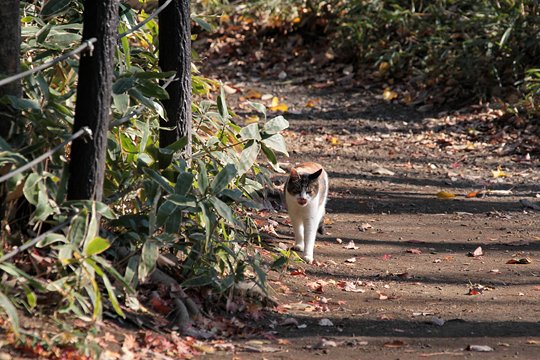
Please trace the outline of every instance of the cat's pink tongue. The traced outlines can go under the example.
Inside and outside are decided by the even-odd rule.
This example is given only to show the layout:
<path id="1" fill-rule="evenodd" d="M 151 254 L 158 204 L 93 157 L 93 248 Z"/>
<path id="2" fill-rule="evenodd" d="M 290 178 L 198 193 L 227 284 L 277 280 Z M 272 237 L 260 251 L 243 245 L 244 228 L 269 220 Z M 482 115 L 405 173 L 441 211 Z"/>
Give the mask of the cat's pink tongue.
<path id="1" fill-rule="evenodd" d="M 297 199 L 298 204 L 303 206 L 307 204 L 307 200 L 305 199 L 299 198 L 301 199 Z"/>

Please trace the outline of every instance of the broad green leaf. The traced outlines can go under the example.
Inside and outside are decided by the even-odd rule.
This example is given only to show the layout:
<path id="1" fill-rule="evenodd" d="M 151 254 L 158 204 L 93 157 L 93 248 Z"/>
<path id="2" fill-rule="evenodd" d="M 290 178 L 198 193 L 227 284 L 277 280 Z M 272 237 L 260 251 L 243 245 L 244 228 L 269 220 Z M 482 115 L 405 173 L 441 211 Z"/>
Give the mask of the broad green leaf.
<path id="1" fill-rule="evenodd" d="M 257 158 L 258 154 L 260 150 L 260 144 L 254 141 L 250 146 L 246 147 L 242 152 L 240 157 L 240 161 L 238 169 L 238 175 L 240 176 L 250 170 Z"/>
<path id="2" fill-rule="evenodd" d="M 105 270 L 107 272 L 113 276 L 116 281 L 120 282 L 125 288 L 126 291 L 132 293 L 133 291 L 129 283 L 109 262 L 102 257 L 98 256 L 93 256 L 93 260 L 100 264 Z"/>
<path id="3" fill-rule="evenodd" d="M 42 178 L 40 174 L 35 173 L 31 173 L 27 178 L 24 185 L 23 189 L 23 193 L 30 204 L 34 205 L 38 205 L 39 190 L 38 185 Z"/>
<path id="4" fill-rule="evenodd" d="M 213 194 L 217 194 L 221 191 L 226 188 L 229 183 L 234 179 L 237 174 L 236 167 L 232 164 L 227 164 L 218 174 L 213 180 L 211 185 L 211 189 Z"/>
<path id="5" fill-rule="evenodd" d="M 53 243 L 60 242 L 64 243 L 67 241 L 65 236 L 61 234 L 58 234 L 53 233 L 46 235 L 43 239 L 36 244 L 36 247 L 40 248 L 45 247 Z"/>
<path id="6" fill-rule="evenodd" d="M 182 150 L 184 150 L 186 146 L 188 143 L 188 138 L 185 136 L 164 148 L 160 148 L 159 151 L 163 154 L 170 155 Z"/>
<path id="7" fill-rule="evenodd" d="M 177 206 L 184 208 L 195 208 L 197 207 L 197 203 L 194 197 L 190 196 L 186 196 L 178 194 L 173 194 L 167 197 L 167 201 L 169 201 Z"/>
<path id="8" fill-rule="evenodd" d="M 207 22 L 202 18 L 198 16 L 192 15 L 191 18 L 194 22 L 198 24 L 200 27 L 209 32 L 213 32 L 214 30 L 214 26 L 213 26 Z"/>
<path id="9" fill-rule="evenodd" d="M 288 156 L 288 154 L 284 137 L 280 134 L 276 134 L 262 140 L 263 143 L 269 148 L 273 150 Z"/>
<path id="10" fill-rule="evenodd" d="M 8 317 L 8 319 L 14 333 L 18 336 L 20 336 L 19 318 L 18 317 L 17 310 L 13 304 L 7 296 L 0 290 L 0 306 L 5 312 Z"/>
<path id="11" fill-rule="evenodd" d="M 240 135 L 243 140 L 261 140 L 261 136 L 259 131 L 259 127 L 257 123 L 253 123 L 242 128 L 240 132 Z"/>
<path id="12" fill-rule="evenodd" d="M 140 281 L 144 281 L 149 274 L 155 269 L 157 260 L 159 256 L 159 245 L 156 240 L 151 239 L 147 239 L 143 246 L 141 254 L 141 258 L 139 263 L 138 272 L 138 277 Z"/>
<path id="13" fill-rule="evenodd" d="M 67 9 L 71 2 L 71 0 L 50 0 L 45 3 L 41 10 L 41 16 L 46 17 L 48 17 L 56 15 Z"/>
<path id="14" fill-rule="evenodd" d="M 132 77 L 120 77 L 122 78 L 117 79 L 113 85 L 112 90 L 115 95 L 119 95 L 124 93 L 135 86 L 136 82 L 135 81 Z"/>
<path id="15" fill-rule="evenodd" d="M 262 104 L 253 102 L 249 102 L 249 105 L 253 107 L 254 109 L 260 113 L 262 113 L 266 119 L 267 113 L 266 107 Z"/>
<path id="16" fill-rule="evenodd" d="M 269 134 L 275 134 L 289 127 L 289 122 L 282 116 L 278 116 L 274 118 L 265 123 L 263 127 L 263 131 Z"/>
<path id="17" fill-rule="evenodd" d="M 168 180 L 160 174 L 155 171 L 155 170 L 148 168 L 143 168 L 143 172 L 147 175 L 166 191 L 166 192 L 170 194 L 174 193 L 174 188 L 173 188 Z"/>
<path id="18" fill-rule="evenodd" d="M 68 242 L 77 246 L 81 244 L 85 238 L 87 223 L 87 213 L 83 212 L 75 216 L 71 223 L 68 233 L 67 238 L 68 238 Z"/>
<path id="19" fill-rule="evenodd" d="M 108 249 L 111 245 L 109 241 L 108 240 L 98 236 L 99 237 L 96 237 L 87 244 L 84 249 L 83 252 L 85 255 L 90 256 L 96 255 L 101 253 Z"/>
<path id="20" fill-rule="evenodd" d="M 234 219 L 232 209 L 226 204 L 215 196 L 211 196 L 209 200 L 219 215 L 229 222 L 230 224 L 234 223 Z"/>
<path id="21" fill-rule="evenodd" d="M 178 175 L 177 180 L 175 186 L 175 194 L 182 195 L 186 195 L 190 190 L 192 188 L 194 176 L 192 173 L 186 172 L 182 172 Z"/>
<path id="22" fill-rule="evenodd" d="M 139 79 L 137 89 L 145 96 L 157 99 L 168 99 L 169 97 L 168 91 L 164 89 L 155 82 L 151 80 L 143 79 Z"/>
<path id="23" fill-rule="evenodd" d="M 10 95 L 6 97 L 9 101 L 11 106 L 16 109 L 19 110 L 40 110 L 41 108 L 38 102 L 34 100 L 21 98 L 19 98 Z"/>

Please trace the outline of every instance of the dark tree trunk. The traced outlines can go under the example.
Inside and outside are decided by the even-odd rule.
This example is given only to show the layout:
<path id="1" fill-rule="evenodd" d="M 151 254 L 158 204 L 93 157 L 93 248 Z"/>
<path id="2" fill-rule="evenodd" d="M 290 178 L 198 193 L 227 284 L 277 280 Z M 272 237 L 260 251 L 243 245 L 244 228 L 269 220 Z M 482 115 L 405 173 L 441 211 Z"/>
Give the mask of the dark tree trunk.
<path id="1" fill-rule="evenodd" d="M 162 71 L 177 71 L 177 79 L 168 86 L 167 90 L 170 98 L 162 101 L 168 119 L 160 119 L 161 127 L 174 128 L 170 130 L 161 129 L 159 135 L 160 147 L 165 147 L 185 136 L 189 139 L 184 154 L 188 159 L 191 154 L 191 135 L 192 119 L 191 104 L 192 100 L 191 77 L 191 33 L 190 0 L 174 0 L 167 8 L 159 14 L 159 65 Z M 160 5 L 166 1 L 160 0 Z"/>
<path id="2" fill-rule="evenodd" d="M 21 38 L 20 31 L 20 4 L 19 0 L 4 0 L 0 6 L 0 33 L 2 38 L 0 41 L 0 76 L 3 78 L 18 73 L 20 66 L 20 42 Z M 12 125 L 17 121 L 18 112 L 10 107 L 0 104 L 0 136 L 9 142 L 12 131 Z M 7 185 L 5 182 L 0 184 L 0 237 L 3 242 L 5 239 L 6 231 L 10 216 L 7 204 Z M 0 98 L 6 95 L 10 95 L 18 97 L 22 97 L 21 84 L 20 79 L 0 87 Z M 0 175 L 5 175 L 11 168 L 6 166 L 5 168 L 0 167 Z"/>
<path id="3" fill-rule="evenodd" d="M 0 9 L 0 32 L 1 36 L 0 45 L 0 76 L 4 77 L 15 74 L 19 72 L 20 56 L 20 19 L 19 15 L 20 9 L 20 0 L 3 0 Z M 0 104 L 0 136 L 8 140 L 11 126 L 16 118 L 17 114 L 14 110 Z M 21 84 L 19 80 L 0 87 L 0 96 L 9 95 L 21 97 Z"/>
<path id="4" fill-rule="evenodd" d="M 118 0 L 85 0 L 83 31 L 83 39 L 98 38 L 91 53 L 85 53 L 80 60 L 75 119 L 73 131 L 75 132 L 86 125 L 92 130 L 92 139 L 78 139 L 73 142 L 71 151 L 70 172 L 68 187 L 68 200 L 86 199 L 99 201 L 102 197 L 106 155 L 107 137 L 110 119 L 114 56 L 118 23 Z"/>

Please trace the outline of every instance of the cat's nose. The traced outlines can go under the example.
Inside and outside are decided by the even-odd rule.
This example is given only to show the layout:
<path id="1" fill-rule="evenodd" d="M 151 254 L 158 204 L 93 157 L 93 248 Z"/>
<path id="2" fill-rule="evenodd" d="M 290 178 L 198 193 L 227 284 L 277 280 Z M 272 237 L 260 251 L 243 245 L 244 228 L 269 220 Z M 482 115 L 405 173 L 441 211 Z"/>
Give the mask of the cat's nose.
<path id="1" fill-rule="evenodd" d="M 306 205 L 307 203 L 307 199 L 302 198 L 298 198 L 297 201 L 299 205 Z"/>

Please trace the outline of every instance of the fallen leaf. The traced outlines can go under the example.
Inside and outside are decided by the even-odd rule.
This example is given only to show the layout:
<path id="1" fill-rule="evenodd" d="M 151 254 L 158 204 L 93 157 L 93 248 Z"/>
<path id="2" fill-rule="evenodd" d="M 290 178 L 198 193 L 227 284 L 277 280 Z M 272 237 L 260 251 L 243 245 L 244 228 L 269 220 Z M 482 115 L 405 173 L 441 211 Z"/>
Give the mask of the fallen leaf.
<path id="1" fill-rule="evenodd" d="M 416 248 L 410 248 L 412 249 L 407 249 L 406 252 L 409 253 L 414 254 L 418 254 L 416 255 L 422 254 L 422 251 L 420 249 Z"/>
<path id="2" fill-rule="evenodd" d="M 479 191 L 472 191 L 474 192 L 469 192 L 466 196 L 466 198 L 472 198 L 477 197 L 482 193 Z"/>
<path id="3" fill-rule="evenodd" d="M 367 230 L 373 228 L 371 227 L 373 226 L 368 223 L 363 223 L 358 227 L 360 231 L 364 232 L 367 231 Z"/>
<path id="4" fill-rule="evenodd" d="M 371 174 L 379 175 L 383 175 L 392 176 L 396 173 L 383 167 L 378 167 L 370 171 L 373 173 Z"/>
<path id="5" fill-rule="evenodd" d="M 383 346 L 387 348 L 400 348 L 406 345 L 406 344 L 404 341 L 400 340 L 395 340 L 388 342 L 384 343 L 384 345 Z"/>
<path id="6" fill-rule="evenodd" d="M 290 272 L 290 275 L 295 276 L 307 276 L 304 269 L 295 269 Z"/>
<path id="7" fill-rule="evenodd" d="M 355 257 L 351 257 L 351 258 L 345 260 L 346 263 L 354 263 L 356 262 L 356 258 Z"/>
<path id="8" fill-rule="evenodd" d="M 451 199 L 456 197 L 456 195 L 452 193 L 445 191 L 439 191 L 436 195 L 438 198 L 443 199 Z"/>
<path id="9" fill-rule="evenodd" d="M 468 345 L 466 348 L 467 351 L 484 352 L 491 352 L 495 350 L 489 346 L 485 345 Z"/>
<path id="10" fill-rule="evenodd" d="M 289 317 L 289 318 L 284 319 L 283 321 L 278 324 L 281 326 L 291 326 L 298 327 L 299 324 L 297 320 L 294 318 Z"/>
<path id="11" fill-rule="evenodd" d="M 272 100 L 272 102 L 269 108 L 269 110 L 274 111 L 286 112 L 288 110 L 288 106 L 286 104 L 282 103 L 280 103 L 278 98 L 277 97 L 273 97 Z"/>
<path id="12" fill-rule="evenodd" d="M 473 252 L 469 252 L 467 255 L 471 257 L 479 257 L 484 255 L 482 248 L 482 247 L 478 246 Z"/>
<path id="13" fill-rule="evenodd" d="M 398 95 L 395 91 L 391 90 L 392 89 L 388 87 L 384 90 L 383 94 L 383 98 L 388 101 L 391 101 L 397 98 L 398 96 Z"/>
<path id="14" fill-rule="evenodd" d="M 321 100 L 320 98 L 314 98 L 316 99 L 311 99 L 306 102 L 305 106 L 311 108 L 315 107 Z"/>
<path id="15" fill-rule="evenodd" d="M 379 300 L 387 300 L 390 298 L 387 295 L 381 292 L 377 292 L 379 296 Z"/>
<path id="16" fill-rule="evenodd" d="M 327 318 L 324 318 L 319 320 L 318 325 L 324 327 L 330 327 L 334 326 L 334 325 L 331 320 Z"/>
<path id="17" fill-rule="evenodd" d="M 384 254 L 382 257 L 382 259 L 386 261 L 392 259 L 392 255 L 388 254 Z"/>
<path id="18" fill-rule="evenodd" d="M 316 349 L 322 349 L 332 347 L 337 347 L 337 343 L 335 341 L 322 338 L 311 348 Z"/>
<path id="19" fill-rule="evenodd" d="M 507 175 L 500 167 L 496 170 L 492 170 L 492 174 L 494 178 L 507 177 Z"/>
<path id="20" fill-rule="evenodd" d="M 360 247 L 356 246 L 355 245 L 355 244 L 353 240 L 351 240 L 347 245 L 343 246 L 343 248 L 348 249 L 356 250 Z"/>
<path id="21" fill-rule="evenodd" d="M 342 244 L 343 242 L 344 241 L 340 238 L 336 238 L 336 242 L 339 244 Z"/>
<path id="22" fill-rule="evenodd" d="M 262 95 L 260 92 L 254 89 L 249 89 L 246 94 L 245 97 L 248 99 L 261 99 Z"/>
<path id="23" fill-rule="evenodd" d="M 356 280 L 356 282 L 350 281 L 342 281 L 338 282 L 337 286 L 343 290 L 341 291 L 360 293 L 364 293 L 365 291 L 366 290 L 357 287 L 358 283 Z"/>
<path id="24" fill-rule="evenodd" d="M 530 264 L 532 261 L 528 258 L 521 258 L 519 259 L 511 259 L 506 262 L 506 264 Z"/>

